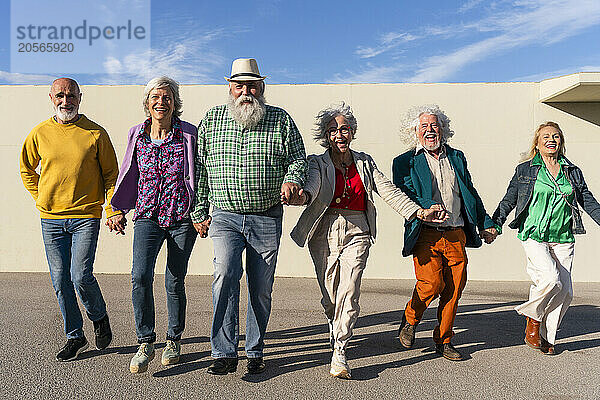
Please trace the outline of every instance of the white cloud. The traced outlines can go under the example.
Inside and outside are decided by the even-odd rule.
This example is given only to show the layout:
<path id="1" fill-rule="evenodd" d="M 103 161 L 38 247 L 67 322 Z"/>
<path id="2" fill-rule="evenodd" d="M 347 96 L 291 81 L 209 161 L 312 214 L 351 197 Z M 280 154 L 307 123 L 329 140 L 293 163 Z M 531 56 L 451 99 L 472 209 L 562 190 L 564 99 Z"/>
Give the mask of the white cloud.
<path id="1" fill-rule="evenodd" d="M 38 84 L 49 85 L 53 80 L 57 78 L 56 76 L 47 75 L 31 74 L 16 73 L 3 71 L 0 71 L 0 83 L 13 84 Z"/>
<path id="2" fill-rule="evenodd" d="M 335 74 L 334 78 L 330 79 L 327 83 L 379 83 L 394 82 L 399 73 L 405 68 L 401 65 L 395 66 L 375 66 L 370 64 L 361 72 L 356 73 L 347 70 L 345 75 L 341 74 Z"/>
<path id="3" fill-rule="evenodd" d="M 423 34 L 415 34 L 408 32 L 391 32 L 380 36 L 375 46 L 368 47 L 359 46 L 354 53 L 361 58 L 372 58 L 380 56 L 410 41 L 420 41 L 431 40 L 434 36 L 439 43 L 443 39 L 471 38 L 470 42 L 441 54 L 432 55 L 418 61 L 412 73 L 404 76 L 400 73 L 406 70 L 406 66 L 399 68 L 395 60 L 385 61 L 395 66 L 387 66 L 381 62 L 377 65 L 370 63 L 365 66 L 361 72 L 347 72 L 347 79 L 359 79 L 368 78 L 379 79 L 370 82 L 384 82 L 405 80 L 411 82 L 436 82 L 446 80 L 468 65 L 485 59 L 496 54 L 531 45 L 548 46 L 579 34 L 590 27 L 600 24 L 600 0 L 518 0 L 493 2 L 488 4 L 478 0 L 469 0 L 458 9 L 459 14 L 485 4 L 490 15 L 470 22 L 433 28 L 427 28 Z M 333 80 L 338 81 L 341 75 L 336 75 Z"/>
<path id="4" fill-rule="evenodd" d="M 470 1 L 466 1 L 458 10 L 459 13 L 463 13 L 468 11 L 474 8 L 480 4 L 483 0 L 468 0 Z"/>
<path id="5" fill-rule="evenodd" d="M 419 39 L 420 37 L 414 35 L 406 32 L 390 32 L 381 36 L 379 40 L 380 44 L 374 47 L 358 47 L 355 53 L 357 55 L 361 58 L 371 58 L 388 51 L 396 48 L 405 43 Z"/>
<path id="6" fill-rule="evenodd" d="M 183 83 L 207 83 L 214 82 L 214 69 L 225 67 L 225 59 L 215 51 L 211 49 L 210 43 L 224 34 L 220 29 L 200 35 L 189 35 L 180 39 L 169 40 L 170 44 L 165 47 L 146 50 L 131 53 L 121 58 L 110 56 L 105 59 L 104 68 L 108 76 L 101 78 L 101 83 L 113 84 L 118 83 L 145 83 L 152 78 L 161 75 L 166 75 Z"/>
<path id="7" fill-rule="evenodd" d="M 418 68 L 414 75 L 407 80 L 411 82 L 433 82 L 446 79 L 465 66 L 471 63 L 476 62 L 499 52 L 530 45 L 550 45 L 580 33 L 584 30 L 600 23 L 600 2 L 596 0 L 557 0 L 551 1 L 545 0 L 513 2 L 516 8 L 481 20 L 473 25 L 481 31 L 491 31 L 500 33 L 495 36 L 467 45 L 443 55 L 429 57 L 424 61 L 425 67 Z"/>

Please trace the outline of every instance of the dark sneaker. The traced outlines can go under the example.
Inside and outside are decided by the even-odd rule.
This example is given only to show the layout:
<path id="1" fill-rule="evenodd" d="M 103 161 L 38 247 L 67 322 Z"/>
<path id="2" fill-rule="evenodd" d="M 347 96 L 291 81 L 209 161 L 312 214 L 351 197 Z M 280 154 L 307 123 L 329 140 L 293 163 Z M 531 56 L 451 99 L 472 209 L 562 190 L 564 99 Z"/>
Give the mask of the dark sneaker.
<path id="1" fill-rule="evenodd" d="M 102 350 L 106 348 L 110 343 L 112 339 L 112 332 L 110 327 L 108 315 L 104 315 L 106 316 L 101 319 L 93 322 L 95 337 L 95 344 L 97 349 Z"/>
<path id="2" fill-rule="evenodd" d="M 406 317 L 403 313 L 402 321 L 399 329 L 398 336 L 399 340 L 403 347 L 409 349 L 413 347 L 415 339 L 416 325 L 409 324 L 406 320 Z"/>
<path id="3" fill-rule="evenodd" d="M 250 374 L 259 374 L 265 371 L 265 364 L 263 358 L 264 357 L 258 357 L 256 358 L 250 358 L 248 359 L 247 368 L 247 373 Z"/>
<path id="4" fill-rule="evenodd" d="M 68 339 L 64 347 L 57 353 L 56 358 L 57 361 L 70 361 L 76 359 L 80 353 L 88 348 L 88 340 L 83 336 L 79 338 Z"/>
<path id="5" fill-rule="evenodd" d="M 441 355 L 445 358 L 454 361 L 459 361 L 463 359 L 463 358 L 461 354 L 451 343 L 439 344 L 436 343 L 436 352 Z"/>
<path id="6" fill-rule="evenodd" d="M 542 337 L 540 338 L 541 344 L 540 349 L 543 354 L 550 355 L 555 355 L 556 353 L 555 349 L 553 344 L 550 343 Z"/>
<path id="7" fill-rule="evenodd" d="M 228 373 L 232 373 L 237 370 L 238 358 L 216 358 L 208 368 L 207 371 L 209 374 L 218 375 L 225 375 Z"/>

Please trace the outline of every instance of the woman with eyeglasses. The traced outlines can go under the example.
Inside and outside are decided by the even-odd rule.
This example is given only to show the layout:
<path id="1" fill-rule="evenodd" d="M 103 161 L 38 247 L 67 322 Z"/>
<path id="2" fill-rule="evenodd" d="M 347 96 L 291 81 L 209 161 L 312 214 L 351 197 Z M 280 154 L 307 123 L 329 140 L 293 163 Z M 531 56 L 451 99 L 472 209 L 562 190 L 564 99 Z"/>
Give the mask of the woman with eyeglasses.
<path id="1" fill-rule="evenodd" d="M 556 122 L 546 122 L 536 129 L 526 160 L 517 166 L 504 197 L 491 218 L 500 228 L 516 206 L 515 217 L 508 227 L 518 230 L 517 238 L 521 240 L 527 259 L 527 271 L 533 282 L 530 288 L 528 301 L 516 307 L 516 311 L 527 318 L 524 341 L 527 345 L 548 355 L 554 355 L 556 334 L 573 296 L 571 273 L 574 251 L 575 234 L 585 234 L 578 203 L 600 226 L 600 205 L 588 189 L 581 170 L 565 157 L 565 141 L 563 133 Z"/>
<path id="2" fill-rule="evenodd" d="M 350 107 L 343 103 L 326 108 L 317 114 L 314 139 L 327 149 L 323 154 L 308 156 L 309 170 L 305 186 L 289 204 L 296 205 L 307 205 L 291 233 L 292 238 L 301 248 L 307 243 L 314 265 L 322 296 L 321 303 L 328 321 L 331 347 L 333 351 L 330 372 L 332 376 L 345 379 L 351 379 L 351 371 L 346 358 L 345 351 L 360 310 L 359 301 L 361 278 L 365 267 L 371 244 L 376 235 L 376 212 L 373 200 L 373 191 L 379 194 L 385 202 L 406 219 L 418 218 L 429 222 L 441 222 L 447 215 L 441 206 L 436 205 L 428 209 L 422 209 L 380 172 L 372 158 L 368 154 L 351 150 L 350 145 L 356 134 L 357 122 Z"/>

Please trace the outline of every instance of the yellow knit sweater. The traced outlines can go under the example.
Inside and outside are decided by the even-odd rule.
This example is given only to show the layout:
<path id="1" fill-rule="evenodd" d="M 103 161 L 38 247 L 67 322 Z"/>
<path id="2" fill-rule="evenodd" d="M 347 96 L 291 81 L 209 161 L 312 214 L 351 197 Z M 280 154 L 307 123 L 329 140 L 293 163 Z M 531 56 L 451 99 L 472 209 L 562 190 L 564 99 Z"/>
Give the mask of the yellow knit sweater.
<path id="1" fill-rule="evenodd" d="M 107 132 L 99 125 L 82 115 L 75 123 L 60 124 L 51 118 L 37 125 L 30 133 L 23 144 L 20 160 L 20 172 L 24 185 L 36 201 L 36 207 L 40 210 L 41 218 L 57 219 L 72 218 L 100 218 L 102 214 L 102 204 L 107 200 L 106 210 L 107 216 L 112 216 L 120 213 L 112 210 L 110 202 L 118 174 L 118 167 L 115 152 Z M 35 169 L 40 165 L 40 174 Z"/>

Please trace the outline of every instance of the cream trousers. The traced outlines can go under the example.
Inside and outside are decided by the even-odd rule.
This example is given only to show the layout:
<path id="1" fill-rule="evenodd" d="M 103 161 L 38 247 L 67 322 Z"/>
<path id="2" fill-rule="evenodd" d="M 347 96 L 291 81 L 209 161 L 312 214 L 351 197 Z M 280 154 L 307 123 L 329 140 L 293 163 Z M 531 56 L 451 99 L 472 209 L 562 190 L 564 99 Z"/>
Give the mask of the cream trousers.
<path id="1" fill-rule="evenodd" d="M 335 348 L 344 350 L 349 340 L 352 336 L 352 329 L 357 319 L 360 310 L 359 301 L 361 280 L 371 245 L 369 229 L 365 213 L 357 211 L 347 210 L 328 209 L 321 219 L 313 235 L 308 243 L 309 250 L 314 264 L 317 278 L 322 294 L 321 303 L 332 328 L 332 333 Z"/>
<path id="2" fill-rule="evenodd" d="M 571 272 L 574 253 L 574 243 L 541 243 L 528 238 L 523 244 L 527 259 L 527 271 L 533 282 L 530 288 L 529 300 L 515 308 L 516 312 L 541 322 L 540 335 L 550 343 L 554 345 L 558 328 L 571 302 L 573 295 Z"/>

